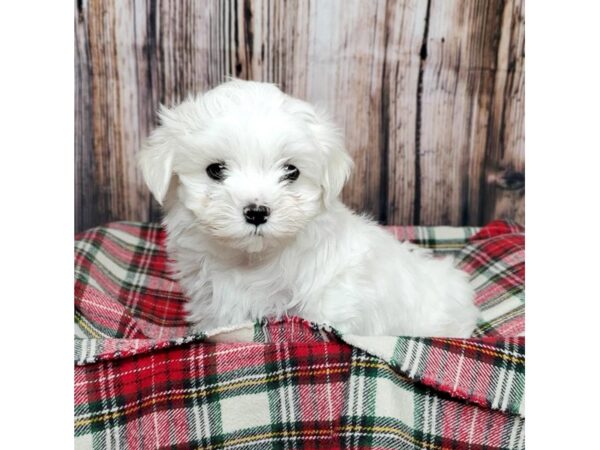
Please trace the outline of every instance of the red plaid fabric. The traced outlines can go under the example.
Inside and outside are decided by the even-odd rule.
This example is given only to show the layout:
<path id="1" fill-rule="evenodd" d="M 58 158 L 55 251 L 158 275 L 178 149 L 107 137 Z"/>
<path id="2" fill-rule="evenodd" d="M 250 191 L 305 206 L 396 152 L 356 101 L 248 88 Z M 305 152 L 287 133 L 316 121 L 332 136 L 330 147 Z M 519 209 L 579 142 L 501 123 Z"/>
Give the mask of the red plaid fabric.
<path id="1" fill-rule="evenodd" d="M 523 448 L 524 324 L 524 229 L 498 221 L 482 229 L 438 227 L 392 227 L 393 234 L 443 253 L 454 252 L 461 267 L 471 274 L 483 318 L 471 340 L 459 339 L 351 336 L 295 318 L 244 324 L 229 329 L 197 331 L 185 323 L 182 308 L 185 299 L 176 283 L 168 276 L 163 231 L 158 225 L 120 222 L 87 231 L 76 237 L 75 268 L 75 435 L 77 448 L 359 448 L 502 449 Z"/>

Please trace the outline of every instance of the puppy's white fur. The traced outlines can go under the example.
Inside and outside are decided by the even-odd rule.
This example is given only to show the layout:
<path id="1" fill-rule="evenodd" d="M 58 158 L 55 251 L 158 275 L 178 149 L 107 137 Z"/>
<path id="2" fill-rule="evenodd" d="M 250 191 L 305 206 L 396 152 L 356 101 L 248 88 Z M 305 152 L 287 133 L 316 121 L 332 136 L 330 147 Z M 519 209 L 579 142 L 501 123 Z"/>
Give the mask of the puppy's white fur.
<path id="1" fill-rule="evenodd" d="M 401 244 L 391 234 L 365 218 L 354 214 L 337 199 L 353 165 L 340 134 L 324 116 L 306 103 L 288 96 L 271 84 L 232 80 L 196 98 L 190 98 L 171 110 L 162 107 L 160 113 L 161 125 L 153 131 L 138 158 L 144 179 L 157 200 L 164 206 L 168 251 L 174 259 L 180 283 L 189 297 L 188 318 L 202 328 L 213 328 L 269 316 L 297 315 L 318 323 L 329 323 L 341 332 L 366 335 L 471 336 L 479 312 L 473 303 L 473 292 L 464 273 L 453 267 L 452 259 L 434 260 L 429 252 L 407 243 Z M 257 227 L 244 221 L 243 208 L 251 203 L 269 206 L 271 212 L 267 222 Z M 218 182 L 207 175 L 206 167 L 217 162 L 226 164 L 225 178 Z M 293 164 L 301 171 L 296 181 L 284 180 L 284 164 Z"/>

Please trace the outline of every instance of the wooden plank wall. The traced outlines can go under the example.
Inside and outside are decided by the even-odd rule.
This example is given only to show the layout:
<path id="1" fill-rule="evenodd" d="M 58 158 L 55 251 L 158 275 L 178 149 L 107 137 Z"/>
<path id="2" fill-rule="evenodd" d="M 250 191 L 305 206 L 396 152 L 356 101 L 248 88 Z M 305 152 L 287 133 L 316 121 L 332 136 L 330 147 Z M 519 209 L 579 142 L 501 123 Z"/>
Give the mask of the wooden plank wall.
<path id="1" fill-rule="evenodd" d="M 134 155 L 156 121 L 155 112 L 160 102 L 171 106 L 191 92 L 203 91 L 216 85 L 229 75 L 278 83 L 287 93 L 325 106 L 346 133 L 347 144 L 356 164 L 354 173 L 343 193 L 344 200 L 359 211 L 368 211 L 383 224 L 480 225 L 499 216 L 523 221 L 524 167 L 524 33 L 523 0 L 162 0 L 78 0 L 75 7 L 76 61 L 75 131 L 76 231 L 113 220 L 156 220 L 160 215 L 136 169 Z"/>

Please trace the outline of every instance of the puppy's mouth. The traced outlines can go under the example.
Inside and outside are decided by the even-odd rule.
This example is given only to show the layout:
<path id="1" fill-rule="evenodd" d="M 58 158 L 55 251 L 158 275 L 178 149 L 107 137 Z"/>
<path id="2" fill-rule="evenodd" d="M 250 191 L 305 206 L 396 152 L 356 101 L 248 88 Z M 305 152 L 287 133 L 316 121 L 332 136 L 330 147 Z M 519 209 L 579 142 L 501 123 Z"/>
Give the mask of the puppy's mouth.
<path id="1" fill-rule="evenodd" d="M 244 248 L 249 254 L 255 253 L 259 253 L 263 252 L 266 248 L 266 240 L 264 236 L 264 232 L 263 227 L 259 225 L 254 227 L 249 233 L 245 243 Z"/>

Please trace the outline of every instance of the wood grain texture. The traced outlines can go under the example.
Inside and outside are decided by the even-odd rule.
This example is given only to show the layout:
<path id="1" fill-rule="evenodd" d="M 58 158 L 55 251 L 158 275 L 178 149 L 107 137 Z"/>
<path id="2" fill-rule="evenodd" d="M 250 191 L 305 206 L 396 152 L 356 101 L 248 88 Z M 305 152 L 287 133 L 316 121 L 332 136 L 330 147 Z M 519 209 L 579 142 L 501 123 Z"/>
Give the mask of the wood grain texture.
<path id="1" fill-rule="evenodd" d="M 524 173 L 523 105 L 524 101 L 524 25 L 522 0 L 289 0 L 285 2 L 269 0 L 80 0 L 75 7 L 76 82 L 75 131 L 76 231 L 112 220 L 155 220 L 160 216 L 135 167 L 135 154 L 155 123 L 158 104 L 172 105 L 191 93 L 207 90 L 231 76 L 278 83 L 284 91 L 325 108 L 345 133 L 348 149 L 356 163 L 352 178 L 343 192 L 343 198 L 352 208 L 369 213 L 382 223 L 479 225 L 497 216 L 513 218 L 521 208 L 524 196 L 507 187 L 499 173 Z"/>

